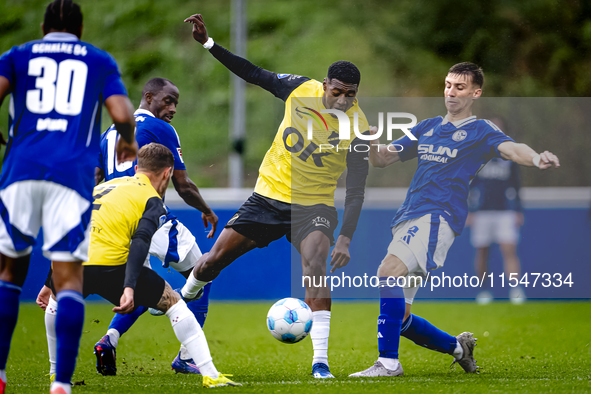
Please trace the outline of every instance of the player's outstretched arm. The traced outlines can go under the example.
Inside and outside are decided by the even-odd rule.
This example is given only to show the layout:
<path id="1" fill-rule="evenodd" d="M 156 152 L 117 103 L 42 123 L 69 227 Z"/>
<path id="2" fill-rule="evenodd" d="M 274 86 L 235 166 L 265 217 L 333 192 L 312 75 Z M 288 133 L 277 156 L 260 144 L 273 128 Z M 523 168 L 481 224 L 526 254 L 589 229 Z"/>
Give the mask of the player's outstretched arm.
<path id="1" fill-rule="evenodd" d="M 188 176 L 186 170 L 175 169 L 172 178 L 173 184 L 180 197 L 190 206 L 202 212 L 202 219 L 205 227 L 208 228 L 208 223 L 212 225 L 212 228 L 207 237 L 208 238 L 213 238 L 217 228 L 218 217 L 203 199 L 196 185 Z"/>
<path id="2" fill-rule="evenodd" d="M 232 72 L 247 82 L 257 85 L 270 92 L 285 101 L 293 89 L 308 79 L 299 78 L 295 86 L 283 86 L 280 84 L 274 84 L 277 80 L 277 74 L 264 69 L 253 64 L 247 60 L 236 55 L 216 43 L 209 37 L 201 14 L 195 14 L 184 20 L 185 23 L 191 23 L 193 26 L 192 33 L 194 39 L 208 49 L 213 56 Z"/>
<path id="3" fill-rule="evenodd" d="M 510 160 L 518 164 L 531 167 L 535 166 L 543 170 L 550 168 L 553 166 L 556 168 L 560 166 L 558 157 L 549 151 L 545 151 L 540 154 L 536 153 L 532 148 L 525 144 L 521 143 L 516 143 L 512 141 L 507 141 L 502 143 L 498 146 L 498 150 L 504 160 Z"/>
<path id="4" fill-rule="evenodd" d="M 116 148 L 117 158 L 118 162 L 133 161 L 137 155 L 138 147 L 134 134 L 135 128 L 134 109 L 132 104 L 128 97 L 124 95 L 112 95 L 105 100 L 105 105 L 111 117 L 117 131 L 123 137 L 118 140 Z"/>
<path id="5" fill-rule="evenodd" d="M 390 150 L 388 145 L 380 144 L 378 139 L 374 139 L 376 140 L 371 140 L 369 160 L 373 167 L 379 168 L 383 168 L 388 166 L 400 160 L 397 150 Z M 373 135 L 377 133 L 377 127 L 371 125 L 370 130 L 370 134 Z"/>

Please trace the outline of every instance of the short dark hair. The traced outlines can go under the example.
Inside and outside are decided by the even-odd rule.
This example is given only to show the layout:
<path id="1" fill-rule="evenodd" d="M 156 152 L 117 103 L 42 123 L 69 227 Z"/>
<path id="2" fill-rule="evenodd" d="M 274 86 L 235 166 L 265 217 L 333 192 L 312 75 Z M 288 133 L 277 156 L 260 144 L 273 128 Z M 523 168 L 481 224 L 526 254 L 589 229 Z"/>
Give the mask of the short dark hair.
<path id="1" fill-rule="evenodd" d="M 142 92 L 142 98 L 144 97 L 146 93 L 150 93 L 155 94 L 159 93 L 167 84 L 172 84 L 170 85 L 177 86 L 169 80 L 164 78 L 152 78 L 145 84 L 143 89 Z"/>
<path id="2" fill-rule="evenodd" d="M 44 18 L 44 30 L 49 31 L 50 29 L 61 30 L 65 30 L 70 33 L 74 34 L 78 34 L 83 20 L 83 16 L 79 5 L 69 0 L 55 0 L 47 6 Z"/>
<path id="3" fill-rule="evenodd" d="M 352 63 L 347 61 L 337 61 L 332 64 L 329 68 L 327 77 L 329 80 L 333 78 L 345 83 L 358 85 L 360 81 L 360 72 L 358 68 Z"/>
<path id="4" fill-rule="evenodd" d="M 453 65 L 449 70 L 448 74 L 453 74 L 467 76 L 472 76 L 472 82 L 482 88 L 484 81 L 484 76 L 482 68 L 475 64 L 470 62 L 463 62 Z"/>
<path id="5" fill-rule="evenodd" d="M 138 153 L 138 171 L 139 169 L 154 173 L 159 173 L 166 168 L 170 167 L 174 167 L 174 158 L 172 153 L 166 146 L 156 143 L 151 143 L 143 146 Z"/>

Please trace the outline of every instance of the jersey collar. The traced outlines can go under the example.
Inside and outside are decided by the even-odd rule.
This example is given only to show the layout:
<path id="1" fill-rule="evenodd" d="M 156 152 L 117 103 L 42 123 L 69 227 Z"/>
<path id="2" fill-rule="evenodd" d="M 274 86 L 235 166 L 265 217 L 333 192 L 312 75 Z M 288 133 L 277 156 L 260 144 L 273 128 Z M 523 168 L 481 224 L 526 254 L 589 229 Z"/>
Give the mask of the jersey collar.
<path id="1" fill-rule="evenodd" d="M 134 113 L 134 115 L 145 115 L 150 116 L 155 118 L 155 117 L 150 111 L 143 109 L 137 109 Z"/>
<path id="2" fill-rule="evenodd" d="M 43 38 L 43 40 L 50 41 L 79 41 L 79 38 L 75 35 L 71 33 L 63 32 L 53 32 L 46 34 Z"/>
<path id="3" fill-rule="evenodd" d="M 443 125 L 448 123 L 452 123 L 454 127 L 458 128 L 459 127 L 466 124 L 476 120 L 477 117 L 474 115 L 471 116 L 466 118 L 451 122 L 448 120 L 448 116 L 446 115 L 443 120 L 441 124 Z"/>
<path id="4" fill-rule="evenodd" d="M 151 185 L 151 183 L 149 179 L 145 174 L 141 173 L 137 173 L 133 176 L 136 178 L 144 182 L 146 182 Z"/>

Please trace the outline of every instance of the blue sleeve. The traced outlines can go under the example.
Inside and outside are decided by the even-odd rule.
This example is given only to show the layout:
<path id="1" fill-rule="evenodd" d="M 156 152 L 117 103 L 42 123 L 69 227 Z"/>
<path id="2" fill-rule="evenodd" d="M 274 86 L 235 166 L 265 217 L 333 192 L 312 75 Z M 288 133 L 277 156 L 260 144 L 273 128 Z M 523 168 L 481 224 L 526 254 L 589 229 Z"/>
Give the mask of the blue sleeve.
<path id="1" fill-rule="evenodd" d="M 397 145 L 396 147 L 401 161 L 405 161 L 410 160 L 418 156 L 418 152 L 417 147 L 418 145 L 418 139 L 422 133 L 422 132 L 429 120 L 429 119 L 420 122 L 414 127 L 410 131 L 417 139 L 417 140 L 412 140 L 406 135 L 399 139 L 392 142 L 393 145 Z"/>
<path id="2" fill-rule="evenodd" d="M 107 53 L 104 67 L 106 68 L 105 75 L 105 83 L 103 91 L 103 99 L 105 100 L 109 97 L 113 95 L 123 95 L 127 96 L 127 91 L 125 87 L 121 78 L 120 72 L 115 60 L 111 55 Z"/>
<path id="3" fill-rule="evenodd" d="M 6 77 L 12 86 L 14 83 L 15 72 L 14 67 L 14 59 L 13 59 L 16 46 L 12 48 L 12 49 L 4 53 L 0 57 L 0 76 Z"/>
<path id="4" fill-rule="evenodd" d="M 486 150 L 491 158 L 495 156 L 501 158 L 501 154 L 498 150 L 498 146 L 502 143 L 508 141 L 514 141 L 514 140 L 502 132 L 495 124 L 488 120 L 486 120 L 487 125 L 489 126 L 487 132 L 484 142 L 486 145 Z"/>
<path id="5" fill-rule="evenodd" d="M 136 138 L 139 146 L 141 147 L 152 142 L 156 142 L 165 146 L 171 151 L 174 157 L 174 169 L 182 170 L 186 169 L 182 156 L 182 153 L 179 139 L 175 129 L 169 124 L 163 121 L 157 120 L 153 120 L 154 123 L 149 123 L 151 124 L 145 128 L 149 129 L 149 133 L 146 129 L 144 132 L 138 134 Z"/>

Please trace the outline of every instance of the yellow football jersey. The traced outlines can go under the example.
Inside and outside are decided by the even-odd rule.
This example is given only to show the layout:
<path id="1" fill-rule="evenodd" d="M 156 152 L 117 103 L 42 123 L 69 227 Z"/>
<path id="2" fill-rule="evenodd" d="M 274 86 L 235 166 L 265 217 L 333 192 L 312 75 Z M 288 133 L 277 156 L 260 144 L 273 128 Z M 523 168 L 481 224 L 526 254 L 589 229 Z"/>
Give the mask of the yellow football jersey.
<path id="1" fill-rule="evenodd" d="M 160 197 L 149 181 L 148 177 L 143 174 L 137 174 L 133 177 L 125 177 L 117 178 L 96 186 L 94 190 L 94 197 L 93 212 L 90 224 L 90 231 L 89 260 L 83 265 L 99 265 L 112 266 L 126 264 L 132 237 L 136 231 L 139 222 L 142 217 L 150 216 L 150 220 L 158 221 L 160 226 L 164 223 L 166 215 L 166 209 Z"/>
<path id="2" fill-rule="evenodd" d="M 349 139 L 339 139 L 339 121 L 329 114 L 322 114 L 321 110 L 325 109 L 322 102 L 323 84 L 315 80 L 308 80 L 296 88 L 286 100 L 284 117 L 272 144 L 265 156 L 259 170 L 259 175 L 254 191 L 263 196 L 284 202 L 309 206 L 319 204 L 334 206 L 334 194 L 338 180 L 347 167 L 347 155 L 356 136 L 354 132 L 354 113 L 358 114 L 358 130 L 361 134 L 369 129 L 367 120 L 355 99 L 354 104 L 346 113 L 350 121 Z M 311 119 L 313 127 L 313 138 L 308 139 L 308 124 Z"/>

